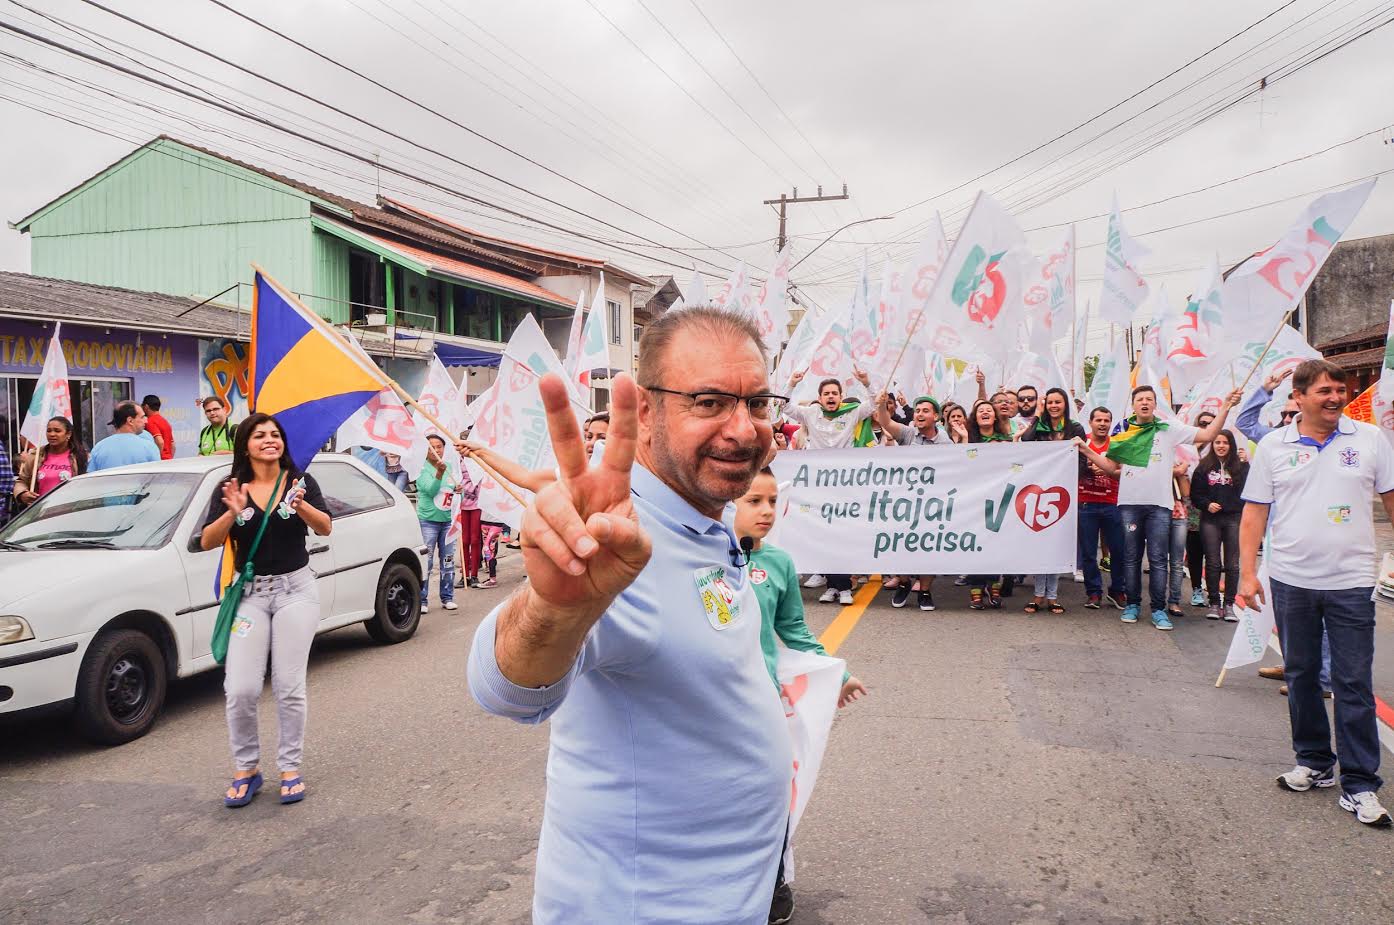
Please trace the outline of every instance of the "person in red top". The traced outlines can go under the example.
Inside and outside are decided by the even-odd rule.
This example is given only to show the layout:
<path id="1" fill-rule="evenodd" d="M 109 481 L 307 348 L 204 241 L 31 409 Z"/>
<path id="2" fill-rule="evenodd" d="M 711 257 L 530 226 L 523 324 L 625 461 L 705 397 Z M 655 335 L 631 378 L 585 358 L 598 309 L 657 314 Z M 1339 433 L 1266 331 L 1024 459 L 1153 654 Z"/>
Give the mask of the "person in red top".
<path id="1" fill-rule="evenodd" d="M 1118 480 L 1106 474 L 1081 454 L 1079 461 L 1078 555 L 1083 573 L 1087 598 L 1084 607 L 1098 610 L 1103 596 L 1102 578 L 1098 560 L 1098 541 L 1101 532 L 1110 553 L 1123 550 L 1124 541 L 1120 512 L 1118 506 Z M 1097 454 L 1106 455 L 1109 446 L 1112 417 L 1108 408 L 1096 407 L 1090 413 L 1087 443 Z M 1127 604 L 1123 584 L 1123 569 L 1110 569 L 1109 602 L 1120 610 Z"/>
<path id="2" fill-rule="evenodd" d="M 161 400 L 157 395 L 151 394 L 144 397 L 142 406 L 147 416 L 146 430 L 153 438 L 158 448 L 161 460 L 168 460 L 174 458 L 174 440 L 171 425 L 159 412 L 161 405 Z"/>

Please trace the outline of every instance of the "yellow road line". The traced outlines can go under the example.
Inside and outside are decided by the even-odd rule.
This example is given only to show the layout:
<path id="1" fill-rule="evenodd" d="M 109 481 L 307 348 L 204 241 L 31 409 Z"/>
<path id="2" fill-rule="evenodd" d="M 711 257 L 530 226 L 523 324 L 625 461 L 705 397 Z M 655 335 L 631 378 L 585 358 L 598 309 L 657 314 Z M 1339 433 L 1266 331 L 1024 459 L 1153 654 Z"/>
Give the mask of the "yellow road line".
<path id="1" fill-rule="evenodd" d="M 872 575 L 867 582 L 855 595 L 853 604 L 843 607 L 838 615 L 823 633 L 819 640 L 829 655 L 833 655 L 850 634 L 866 609 L 881 588 L 881 575 Z"/>

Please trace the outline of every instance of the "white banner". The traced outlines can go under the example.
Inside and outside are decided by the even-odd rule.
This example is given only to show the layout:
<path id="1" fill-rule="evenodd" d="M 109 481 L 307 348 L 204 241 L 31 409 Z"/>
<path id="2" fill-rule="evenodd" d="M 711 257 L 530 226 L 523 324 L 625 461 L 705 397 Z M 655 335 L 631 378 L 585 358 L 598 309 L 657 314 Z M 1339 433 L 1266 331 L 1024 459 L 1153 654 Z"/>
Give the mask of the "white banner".
<path id="1" fill-rule="evenodd" d="M 841 659 L 790 649 L 781 644 L 778 649 L 776 671 L 791 739 L 793 763 L 789 832 L 785 853 L 785 880 L 791 883 L 794 878 L 793 839 L 816 782 L 836 710 L 845 664 Z"/>
<path id="2" fill-rule="evenodd" d="M 1028 573 L 1073 572 L 1076 555 L 1077 452 L 1072 444 L 1063 441 L 805 451 L 778 454 L 772 465 L 781 487 L 778 543 L 792 556 L 800 572 L 909 574 Z"/>
<path id="3" fill-rule="evenodd" d="M 1270 636 L 1276 631 L 1276 625 L 1267 565 L 1264 561 L 1260 566 L 1258 578 L 1264 594 L 1264 603 L 1257 609 L 1235 607 L 1235 615 L 1239 618 L 1224 665 L 1224 669 L 1231 669 L 1258 662 L 1263 658 Z"/>

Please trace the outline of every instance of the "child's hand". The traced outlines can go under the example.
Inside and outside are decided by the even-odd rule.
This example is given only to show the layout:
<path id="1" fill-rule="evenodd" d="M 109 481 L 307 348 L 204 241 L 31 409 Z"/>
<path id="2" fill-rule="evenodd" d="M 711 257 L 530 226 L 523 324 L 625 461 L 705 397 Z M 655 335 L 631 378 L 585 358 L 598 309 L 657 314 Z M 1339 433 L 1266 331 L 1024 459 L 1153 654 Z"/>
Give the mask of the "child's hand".
<path id="1" fill-rule="evenodd" d="M 839 708 L 843 708 L 849 703 L 868 694 L 867 688 L 855 677 L 851 677 L 841 687 L 837 704 Z"/>

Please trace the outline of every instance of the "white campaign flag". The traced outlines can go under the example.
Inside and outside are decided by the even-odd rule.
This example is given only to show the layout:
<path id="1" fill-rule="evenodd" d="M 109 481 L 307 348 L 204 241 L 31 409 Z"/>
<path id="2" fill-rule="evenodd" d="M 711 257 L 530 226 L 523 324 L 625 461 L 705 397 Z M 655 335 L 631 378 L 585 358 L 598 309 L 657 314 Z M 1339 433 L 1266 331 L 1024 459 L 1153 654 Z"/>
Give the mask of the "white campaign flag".
<path id="1" fill-rule="evenodd" d="M 60 339 L 61 321 L 56 323 L 46 351 L 44 362 L 25 416 L 19 431 L 19 435 L 37 447 L 46 445 L 47 422 L 52 418 L 61 416 L 72 422 L 73 416 L 67 366 Z"/>
<path id="2" fill-rule="evenodd" d="M 1374 188 L 1376 180 L 1372 179 L 1355 186 L 1321 196 L 1310 204 L 1274 245 L 1250 258 L 1232 271 L 1224 283 L 1223 298 L 1227 336 L 1233 342 L 1245 341 L 1273 331 L 1287 312 L 1295 308 L 1336 244 L 1352 223 Z"/>
<path id="3" fill-rule="evenodd" d="M 608 311 L 604 295 L 604 275 L 602 270 L 599 283 L 592 301 L 591 309 L 583 329 L 582 339 L 575 365 L 571 366 L 568 358 L 568 370 L 572 373 L 564 378 L 584 390 L 591 387 L 592 370 L 598 369 L 609 370 L 610 359 L 608 345 L 607 319 Z"/>
<path id="4" fill-rule="evenodd" d="M 574 379 L 577 372 L 576 368 L 579 363 L 583 339 L 583 329 L 585 317 L 585 292 L 583 288 L 578 294 L 576 305 L 568 334 L 565 356 L 565 361 L 568 378 Z"/>
<path id="5" fill-rule="evenodd" d="M 1268 337 L 1258 332 L 1253 332 L 1254 339 L 1241 343 L 1237 356 L 1213 374 L 1208 381 L 1196 387 L 1191 393 L 1187 419 L 1193 422 L 1202 413 L 1217 413 L 1224 399 L 1238 384 L 1248 380 L 1244 395 L 1245 400 L 1260 386 L 1265 378 L 1293 370 L 1302 362 L 1309 359 L 1321 359 L 1321 354 L 1309 345 L 1299 331 L 1285 324 L 1269 346 Z M 1259 369 L 1249 376 L 1260 356 L 1264 358 Z"/>
<path id="6" fill-rule="evenodd" d="M 704 278 L 700 273 L 694 270 L 694 274 L 688 285 L 682 292 L 682 297 L 685 307 L 695 307 L 709 304 L 709 299 Z"/>
<path id="7" fill-rule="evenodd" d="M 391 388 L 383 390 L 371 398 L 341 425 L 335 436 L 336 446 L 365 446 L 375 448 L 386 454 L 399 456 L 403 467 L 410 478 L 414 478 L 424 465 L 428 450 L 425 432 L 417 424 L 398 395 Z"/>
<path id="8" fill-rule="evenodd" d="M 851 323 L 851 305 L 839 311 L 829 311 L 825 317 L 823 326 L 814 340 L 811 352 L 804 363 L 797 368 L 805 371 L 805 375 L 790 397 L 797 402 L 817 398 L 819 381 L 835 377 L 843 383 L 844 395 L 862 392 L 860 383 L 854 376 L 852 354 L 849 343 Z"/>
<path id="9" fill-rule="evenodd" d="M 1086 305 L 1086 311 L 1077 316 L 1076 329 L 1072 349 L 1072 365 L 1069 371 L 1071 382 L 1070 390 L 1072 395 L 1081 398 L 1085 396 L 1084 375 L 1084 363 L 1086 355 L 1089 326 L 1089 314 Z"/>
<path id="10" fill-rule="evenodd" d="M 889 285 L 883 280 L 879 313 L 880 344 L 875 358 L 867 369 L 875 389 L 888 386 L 898 361 L 912 368 L 919 368 L 927 351 L 951 356 L 962 340 L 952 328 L 944 324 L 946 334 L 935 337 L 939 324 L 932 324 L 926 310 L 936 281 L 948 255 L 948 247 L 940 217 L 936 211 L 926 236 L 910 262 L 890 277 Z"/>
<path id="11" fill-rule="evenodd" d="M 1131 414 L 1130 388 L 1131 365 L 1125 338 L 1116 335 L 1112 348 L 1101 358 L 1092 381 L 1088 404 L 1091 411 L 1095 407 L 1104 407 L 1110 411 L 1116 426 Z"/>
<path id="12" fill-rule="evenodd" d="M 746 264 L 742 262 L 712 298 L 711 303 L 714 307 L 742 311 L 747 308 L 752 295 L 748 270 Z"/>
<path id="13" fill-rule="evenodd" d="M 776 674 L 790 734 L 793 761 L 788 834 L 784 858 L 785 881 L 794 882 L 793 842 L 797 828 L 813 791 L 822 762 L 836 710 L 845 668 L 844 660 L 814 653 L 790 649 L 781 643 L 777 650 Z"/>
<path id="14" fill-rule="evenodd" d="M 1074 319 L 1075 283 L 1074 271 L 1075 255 L 1074 226 L 1071 225 L 1058 244 L 1031 262 L 1031 274 L 1024 296 L 1025 311 L 1031 325 L 1030 351 L 1042 354 L 1047 353 L 1054 341 L 1063 336 L 1069 336 Z"/>
<path id="15" fill-rule="evenodd" d="M 1371 417 L 1373 422 L 1390 442 L 1394 444 L 1394 300 L 1390 307 L 1390 325 L 1381 366 L 1381 374 L 1372 391 L 1371 400 Z"/>
<path id="16" fill-rule="evenodd" d="M 1239 618 L 1224 664 L 1225 669 L 1232 669 L 1255 663 L 1263 658 L 1270 638 L 1276 630 L 1268 568 L 1266 560 L 1260 563 L 1258 578 L 1263 591 L 1264 603 L 1256 609 L 1235 607 L 1234 613 Z M 1246 600 L 1246 604 L 1253 605 L 1253 601 Z"/>
<path id="17" fill-rule="evenodd" d="M 806 310 L 779 358 L 774 380 L 776 391 L 787 389 L 793 373 L 803 368 L 813 353 L 816 341 L 823 327 L 824 317 L 811 308 Z"/>
<path id="18" fill-rule="evenodd" d="M 1099 313 L 1101 319 L 1126 327 L 1132 324 L 1137 309 L 1145 301 L 1149 291 L 1148 284 L 1137 269 L 1137 261 L 1151 252 L 1131 237 L 1123 226 L 1116 193 L 1115 192 L 1110 216 L 1106 246 L 1104 274 Z"/>
<path id="19" fill-rule="evenodd" d="M 1217 368 L 1229 358 L 1231 351 L 1226 347 L 1222 303 L 1222 278 L 1217 255 L 1213 257 L 1198 282 L 1180 318 L 1168 334 L 1166 342 L 1166 362 L 1174 399 L 1179 402 L 1196 385 L 1210 377 Z"/>
<path id="20" fill-rule="evenodd" d="M 753 317 L 772 362 L 789 334 L 788 286 L 791 260 L 791 248 L 787 245 L 777 255 L 773 266 L 752 305 Z"/>
<path id="21" fill-rule="evenodd" d="M 563 367 L 533 316 L 525 315 L 506 346 L 495 383 L 481 398 L 472 438 L 528 470 L 553 469 L 555 463 L 538 381 L 546 373 L 562 373 Z M 487 519 L 506 523 L 515 529 L 520 527 L 524 507 L 501 487 L 494 478 L 481 472 L 479 501 Z M 584 415 L 577 397 L 573 394 L 572 403 L 579 422 Z"/>
<path id="22" fill-rule="evenodd" d="M 417 401 L 420 408 L 440 422 L 449 432 L 442 435 L 449 445 L 466 427 L 466 403 L 460 389 L 438 357 L 433 356 L 429 365 L 426 380 Z M 436 424 L 423 418 L 421 426 L 426 436 L 441 433 Z"/>

